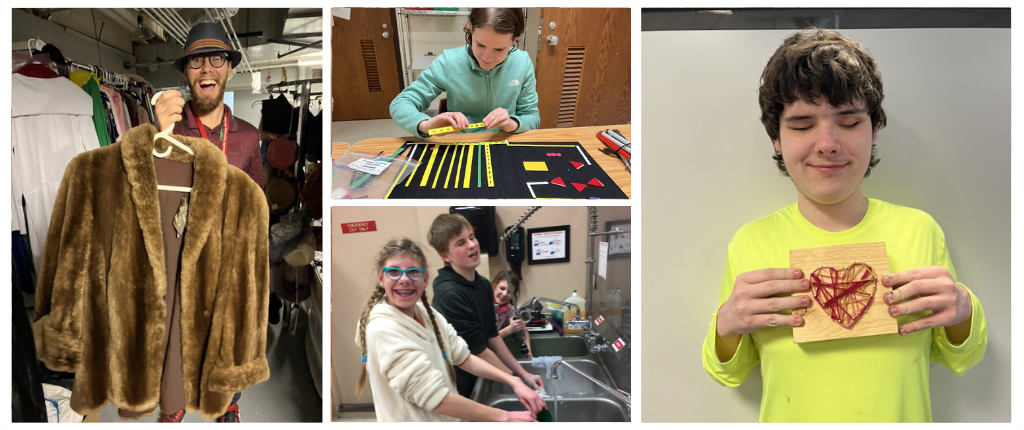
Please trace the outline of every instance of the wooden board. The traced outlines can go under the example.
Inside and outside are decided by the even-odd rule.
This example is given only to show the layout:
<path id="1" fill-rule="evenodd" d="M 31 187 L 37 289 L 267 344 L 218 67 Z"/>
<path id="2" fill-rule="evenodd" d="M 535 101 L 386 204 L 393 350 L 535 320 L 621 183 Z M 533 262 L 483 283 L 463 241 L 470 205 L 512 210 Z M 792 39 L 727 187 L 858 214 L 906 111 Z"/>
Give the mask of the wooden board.
<path id="1" fill-rule="evenodd" d="M 884 241 L 860 244 L 794 250 L 790 251 L 790 267 L 802 269 L 805 279 L 809 279 L 810 273 L 822 266 L 845 267 L 856 262 L 865 263 L 873 269 L 879 281 L 872 300 L 860 319 L 848 329 L 831 320 L 813 297 L 804 317 L 805 325 L 793 329 L 794 342 L 798 343 L 898 333 L 897 320 L 888 314 L 888 307 L 883 300 L 883 295 L 892 289 L 882 285 L 881 278 L 889 273 L 887 253 Z M 811 296 L 810 292 L 793 294 Z"/>

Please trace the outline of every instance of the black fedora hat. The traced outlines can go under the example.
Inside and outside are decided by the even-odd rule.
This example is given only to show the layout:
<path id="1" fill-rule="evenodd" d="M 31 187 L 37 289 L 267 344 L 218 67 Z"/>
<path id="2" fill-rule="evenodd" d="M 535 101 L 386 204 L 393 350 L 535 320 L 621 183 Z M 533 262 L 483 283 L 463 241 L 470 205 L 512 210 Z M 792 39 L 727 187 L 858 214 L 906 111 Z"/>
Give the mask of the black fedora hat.
<path id="1" fill-rule="evenodd" d="M 185 45 L 185 53 L 174 61 L 174 68 L 183 74 L 189 57 L 193 55 L 215 52 L 225 52 L 229 54 L 232 68 L 236 67 L 240 61 L 241 57 L 241 53 L 231 48 L 230 43 L 220 24 L 209 22 L 201 22 L 192 27 L 188 35 Z"/>

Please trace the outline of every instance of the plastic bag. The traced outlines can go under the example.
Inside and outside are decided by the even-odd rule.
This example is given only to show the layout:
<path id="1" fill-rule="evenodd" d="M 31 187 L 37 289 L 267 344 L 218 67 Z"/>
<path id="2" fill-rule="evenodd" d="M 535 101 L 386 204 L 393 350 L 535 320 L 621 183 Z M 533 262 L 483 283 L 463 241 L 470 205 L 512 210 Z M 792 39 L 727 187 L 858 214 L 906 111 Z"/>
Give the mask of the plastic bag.
<path id="1" fill-rule="evenodd" d="M 404 180 L 415 171 L 419 164 L 416 160 L 400 156 L 385 156 L 356 152 L 350 152 L 333 161 L 332 176 L 332 198 L 339 199 L 383 199 L 395 185 Z"/>

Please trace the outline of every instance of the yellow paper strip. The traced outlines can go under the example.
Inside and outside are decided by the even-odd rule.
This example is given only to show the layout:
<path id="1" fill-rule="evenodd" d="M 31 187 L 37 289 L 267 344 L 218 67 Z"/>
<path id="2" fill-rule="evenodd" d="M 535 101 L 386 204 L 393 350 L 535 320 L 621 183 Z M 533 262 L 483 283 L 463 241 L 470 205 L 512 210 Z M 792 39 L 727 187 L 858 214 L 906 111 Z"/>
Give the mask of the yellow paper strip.
<path id="1" fill-rule="evenodd" d="M 451 132 L 458 130 L 481 128 L 485 126 L 483 122 L 470 124 L 464 128 L 455 128 L 451 126 L 437 128 L 428 130 L 428 134 L 432 136 L 437 134 Z"/>
<path id="2" fill-rule="evenodd" d="M 473 155 L 475 144 L 469 144 L 467 148 L 467 162 L 463 186 L 465 188 L 470 188 L 470 182 L 471 170 Z"/>
<path id="3" fill-rule="evenodd" d="M 432 136 L 437 134 L 451 132 L 455 130 L 453 127 L 449 126 L 445 127 L 442 127 L 428 130 L 428 134 Z"/>
<path id="4" fill-rule="evenodd" d="M 453 157 L 450 163 L 449 169 L 447 174 L 445 183 L 444 184 L 444 188 L 447 189 L 452 171 L 454 167 L 455 160 L 457 157 L 458 152 L 459 148 L 456 148 L 453 152 Z"/>
<path id="5" fill-rule="evenodd" d="M 491 156 L 490 145 L 486 145 L 485 148 L 487 167 L 487 173 L 488 187 L 494 188 L 494 182 L 491 161 Z"/>
<path id="6" fill-rule="evenodd" d="M 431 188 L 436 188 L 437 182 L 440 174 L 443 168 L 443 164 L 446 158 L 449 148 L 445 146 L 445 151 L 443 155 L 442 159 L 439 164 L 437 172 L 435 173 L 435 177 Z"/>
<path id="7" fill-rule="evenodd" d="M 436 158 L 436 155 L 439 151 L 436 147 L 432 152 L 430 159 L 428 163 L 424 174 L 421 180 L 420 186 L 423 187 L 427 184 L 432 167 Z"/>

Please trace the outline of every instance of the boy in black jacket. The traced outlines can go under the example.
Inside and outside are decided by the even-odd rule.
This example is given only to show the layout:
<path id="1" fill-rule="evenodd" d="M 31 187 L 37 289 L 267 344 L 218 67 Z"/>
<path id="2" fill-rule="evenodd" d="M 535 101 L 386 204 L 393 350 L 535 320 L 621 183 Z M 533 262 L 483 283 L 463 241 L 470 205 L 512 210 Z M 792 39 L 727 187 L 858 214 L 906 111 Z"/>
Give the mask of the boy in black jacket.
<path id="1" fill-rule="evenodd" d="M 492 289 L 489 281 L 474 270 L 480 263 L 480 248 L 471 225 L 463 216 L 456 214 L 443 214 L 435 218 L 428 233 L 428 242 L 440 255 L 445 264 L 434 279 L 432 307 L 442 314 L 466 342 L 472 354 L 484 359 L 500 369 L 510 369 L 536 390 L 542 388 L 543 384 L 540 376 L 528 373 L 511 354 L 497 331 Z M 457 387 L 459 394 L 467 398 L 471 396 L 477 377 L 456 367 Z"/>

